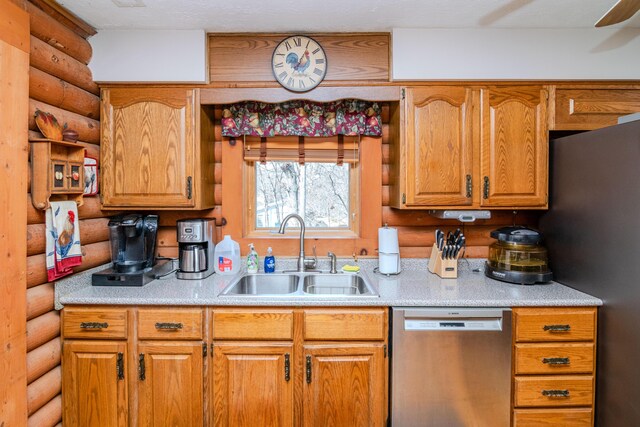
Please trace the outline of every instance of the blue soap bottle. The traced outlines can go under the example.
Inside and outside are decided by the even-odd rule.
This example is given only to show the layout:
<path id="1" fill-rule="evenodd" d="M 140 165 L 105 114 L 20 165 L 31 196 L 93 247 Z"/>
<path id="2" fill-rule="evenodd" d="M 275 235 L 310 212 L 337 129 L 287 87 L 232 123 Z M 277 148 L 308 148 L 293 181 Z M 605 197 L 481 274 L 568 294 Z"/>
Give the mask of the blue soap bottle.
<path id="1" fill-rule="evenodd" d="M 272 248 L 268 246 L 267 253 L 267 254 L 264 259 L 264 269 L 265 273 L 274 273 L 275 271 L 275 258 L 272 253 Z"/>

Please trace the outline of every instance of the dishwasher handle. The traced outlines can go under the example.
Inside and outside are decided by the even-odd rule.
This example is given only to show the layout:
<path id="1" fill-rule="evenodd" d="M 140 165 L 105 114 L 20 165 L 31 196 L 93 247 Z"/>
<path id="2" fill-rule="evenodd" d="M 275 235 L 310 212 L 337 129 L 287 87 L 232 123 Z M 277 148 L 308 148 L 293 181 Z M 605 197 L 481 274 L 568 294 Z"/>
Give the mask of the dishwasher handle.
<path id="1" fill-rule="evenodd" d="M 503 331 L 504 312 L 511 310 L 502 308 L 497 309 L 493 308 L 460 309 L 450 308 L 421 308 L 417 309 L 404 309 L 402 315 L 402 323 L 404 331 Z"/>

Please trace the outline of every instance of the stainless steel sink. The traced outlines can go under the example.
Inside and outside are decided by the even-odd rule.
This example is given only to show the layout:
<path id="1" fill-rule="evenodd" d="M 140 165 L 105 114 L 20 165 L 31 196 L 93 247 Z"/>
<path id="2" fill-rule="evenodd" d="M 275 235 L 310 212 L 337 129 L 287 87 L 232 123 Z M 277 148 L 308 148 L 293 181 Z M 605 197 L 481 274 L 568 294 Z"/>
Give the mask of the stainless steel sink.
<path id="1" fill-rule="evenodd" d="M 375 297 L 379 296 L 364 274 L 341 273 L 333 274 L 321 272 L 297 272 L 293 273 L 257 274 L 244 274 L 234 281 L 221 292 L 220 296 L 230 296 L 239 297 L 243 296 L 260 297 L 308 298 L 355 297 Z"/>
<path id="2" fill-rule="evenodd" d="M 344 295 L 355 296 L 374 295 L 375 293 L 369 284 L 359 275 L 347 274 L 315 274 L 304 277 L 303 291 L 305 294 L 320 295 Z"/>
<path id="3" fill-rule="evenodd" d="M 222 295 L 248 295 L 253 296 L 266 295 L 266 296 L 291 294 L 297 291 L 299 279 L 298 275 L 288 274 L 248 274 L 240 277 L 240 279 L 232 284 L 222 292 Z"/>

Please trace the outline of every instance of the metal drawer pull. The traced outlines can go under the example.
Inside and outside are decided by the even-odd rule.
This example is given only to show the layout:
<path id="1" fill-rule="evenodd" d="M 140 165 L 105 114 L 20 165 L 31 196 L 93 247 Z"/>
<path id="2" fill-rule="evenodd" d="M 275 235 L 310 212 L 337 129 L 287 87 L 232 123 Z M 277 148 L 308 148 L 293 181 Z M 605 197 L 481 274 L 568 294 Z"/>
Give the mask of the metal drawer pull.
<path id="1" fill-rule="evenodd" d="M 158 323 L 155 323 L 155 328 L 159 330 L 171 330 L 180 329 L 184 328 L 182 323 L 161 322 L 156 322 Z"/>
<path id="2" fill-rule="evenodd" d="M 139 380 L 144 381 L 146 378 L 146 374 L 145 357 L 144 353 L 140 353 L 139 356 L 139 363 L 138 370 Z"/>
<path id="3" fill-rule="evenodd" d="M 120 380 L 124 380 L 124 355 L 121 351 L 117 353 L 116 362 L 116 367 L 117 379 Z"/>
<path id="4" fill-rule="evenodd" d="M 284 373 L 285 381 L 290 381 L 290 354 L 285 352 L 284 357 Z"/>
<path id="5" fill-rule="evenodd" d="M 106 322 L 81 322 L 80 324 L 80 328 L 83 329 L 104 329 L 108 328 L 109 324 Z"/>
<path id="6" fill-rule="evenodd" d="M 312 370 L 311 356 L 307 355 L 306 358 L 306 381 L 307 383 L 311 383 L 311 375 L 312 373 L 311 368 Z"/>
<path id="7" fill-rule="evenodd" d="M 543 396 L 550 397 L 561 397 L 566 398 L 570 397 L 570 393 L 569 390 L 542 390 L 541 393 Z"/>
<path id="8" fill-rule="evenodd" d="M 544 358 L 542 359 L 542 363 L 552 365 L 569 365 L 571 360 L 567 357 L 559 358 L 560 357 L 556 358 Z"/>
<path id="9" fill-rule="evenodd" d="M 544 331 L 555 332 L 567 332 L 571 330 L 571 326 L 567 324 L 568 325 L 545 325 L 543 328 Z"/>

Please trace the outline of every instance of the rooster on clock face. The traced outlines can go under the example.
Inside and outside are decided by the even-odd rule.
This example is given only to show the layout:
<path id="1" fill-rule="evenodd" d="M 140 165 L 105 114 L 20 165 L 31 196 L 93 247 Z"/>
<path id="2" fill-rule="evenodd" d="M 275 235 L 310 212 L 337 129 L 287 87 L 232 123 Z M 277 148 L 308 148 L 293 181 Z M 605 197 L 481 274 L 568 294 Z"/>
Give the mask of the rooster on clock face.
<path id="1" fill-rule="evenodd" d="M 294 72 L 300 75 L 305 75 L 305 71 L 309 68 L 311 62 L 310 59 L 310 54 L 308 50 L 305 50 L 304 54 L 299 58 L 297 54 L 293 52 L 289 53 L 286 57 L 285 62 L 290 65 Z"/>

